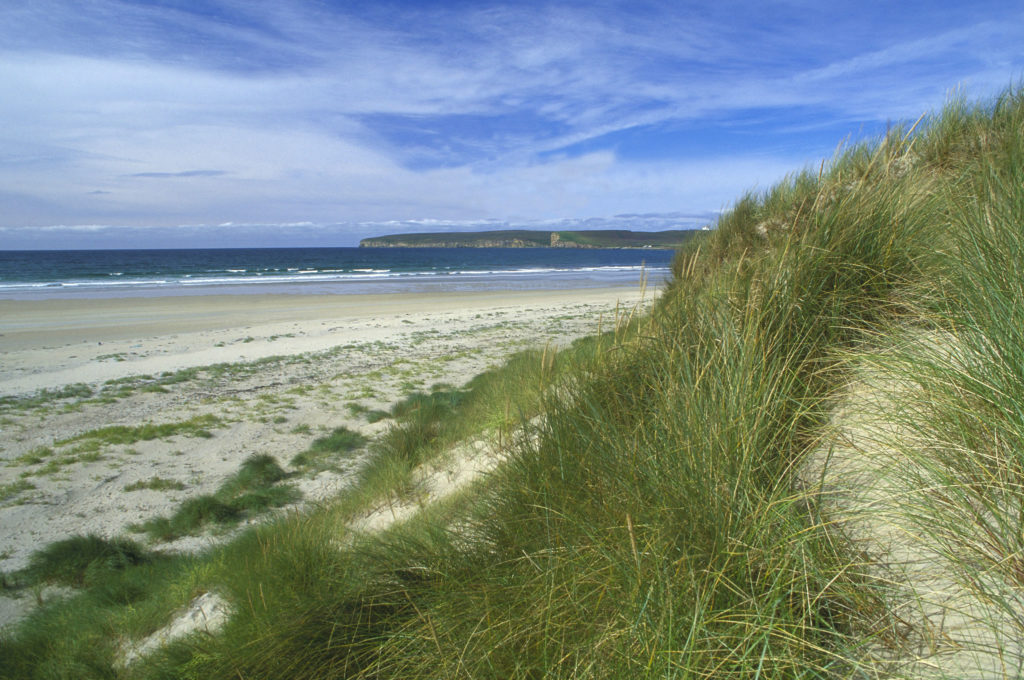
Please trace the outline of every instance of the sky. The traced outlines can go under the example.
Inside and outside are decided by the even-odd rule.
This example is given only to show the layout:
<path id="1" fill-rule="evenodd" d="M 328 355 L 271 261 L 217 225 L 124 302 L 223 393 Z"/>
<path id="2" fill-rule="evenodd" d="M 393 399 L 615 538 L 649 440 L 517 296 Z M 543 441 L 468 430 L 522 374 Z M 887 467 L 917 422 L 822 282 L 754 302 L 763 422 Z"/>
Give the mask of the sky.
<path id="1" fill-rule="evenodd" d="M 744 192 L 764 190 L 790 173 L 822 162 L 843 142 L 864 140 L 938 110 L 954 96 L 981 101 L 1019 83 L 1024 70 L 1024 7 L 1019 1 L 692 1 L 564 2 L 260 0 L 0 0 L 0 249 L 48 248 L 349 246 L 368 236 L 397 232 L 513 228 L 692 228 L 710 224 Z"/>

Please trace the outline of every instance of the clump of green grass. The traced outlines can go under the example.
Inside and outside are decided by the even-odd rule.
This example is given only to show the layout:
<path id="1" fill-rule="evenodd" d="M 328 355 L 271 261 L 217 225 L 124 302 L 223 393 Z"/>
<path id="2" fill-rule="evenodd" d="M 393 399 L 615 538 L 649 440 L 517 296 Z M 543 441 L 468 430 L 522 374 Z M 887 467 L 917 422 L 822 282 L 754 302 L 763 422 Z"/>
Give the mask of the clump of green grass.
<path id="1" fill-rule="evenodd" d="M 160 375 L 159 382 L 166 385 L 171 384 L 177 384 L 190 381 L 195 379 L 201 374 L 202 368 L 193 367 L 171 372 L 165 372 Z"/>
<path id="2" fill-rule="evenodd" d="M 434 384 L 430 392 L 415 391 L 392 406 L 389 416 L 393 419 L 390 427 L 374 444 L 373 455 L 361 471 L 362 480 L 370 486 L 406 488 L 412 470 L 463 439 L 484 432 L 496 433 L 500 438 L 543 410 L 543 395 L 554 383 L 557 377 L 570 369 L 579 370 L 598 356 L 592 344 L 581 343 L 562 351 L 551 348 L 523 351 L 508 357 L 504 365 L 476 376 L 461 389 L 445 383 Z"/>
<path id="3" fill-rule="evenodd" d="M 94 442 L 90 442 L 74 448 L 68 452 L 55 455 L 42 460 L 43 464 L 38 468 L 22 471 L 21 477 L 41 475 L 54 475 L 64 471 L 68 466 L 81 463 L 96 462 L 105 458 L 98 445 Z"/>
<path id="4" fill-rule="evenodd" d="M 76 383 L 57 389 L 43 389 L 32 395 L 21 397 L 4 396 L 0 398 L 0 411 L 14 411 L 35 409 L 43 406 L 47 406 L 59 401 L 83 399 L 90 397 L 94 394 L 93 388 L 83 383 Z"/>
<path id="5" fill-rule="evenodd" d="M 171 516 L 154 518 L 130 527 L 135 531 L 149 535 L 154 540 L 166 541 L 193 534 L 211 526 L 233 526 L 245 517 L 294 502 L 301 497 L 300 491 L 289 485 L 279 484 L 288 476 L 271 455 L 252 455 L 244 461 L 237 473 L 224 482 L 215 494 L 207 494 L 185 500 Z"/>
<path id="6" fill-rule="evenodd" d="M 345 407 L 349 414 L 354 417 L 361 416 L 369 423 L 375 423 L 392 416 L 391 412 L 380 409 L 371 409 L 362 403 L 356 402 L 347 402 Z"/>
<path id="7" fill-rule="evenodd" d="M 251 490 L 270 486 L 286 478 L 287 474 L 280 466 L 272 456 L 265 454 L 251 456 L 244 461 L 240 467 L 239 471 L 222 485 L 218 493 L 226 496 L 233 497 Z"/>
<path id="8" fill-rule="evenodd" d="M 97 356 L 96 359 L 98 361 L 102 361 L 112 359 L 116 361 L 121 362 L 125 361 L 124 353 L 111 353 Z"/>
<path id="9" fill-rule="evenodd" d="M 55 454 L 52 448 L 44 446 L 39 446 L 22 455 L 15 459 L 16 464 L 33 465 L 41 463 Z"/>
<path id="10" fill-rule="evenodd" d="M 148 423 L 137 426 L 110 426 L 96 429 L 56 442 L 56 447 L 76 443 L 118 445 L 130 445 L 142 441 L 147 441 L 181 435 L 193 437 L 210 438 L 214 435 L 209 430 L 221 425 L 220 419 L 211 414 L 204 414 L 184 421 L 159 424 Z"/>
<path id="11" fill-rule="evenodd" d="M 183 421 L 160 424 L 149 423 L 138 426 L 110 426 L 96 429 L 53 443 L 57 451 L 49 447 L 42 447 L 35 449 L 17 462 L 31 465 L 45 462 L 42 467 L 27 472 L 27 474 L 54 474 L 73 464 L 99 461 L 104 458 L 104 447 L 116 445 L 130 445 L 140 442 L 179 436 L 209 438 L 213 436 L 209 428 L 219 427 L 223 422 L 215 416 L 208 414 Z"/>
<path id="12" fill-rule="evenodd" d="M 364 416 L 367 422 L 373 424 L 390 417 L 390 413 L 387 411 L 379 409 L 371 409 L 366 412 Z"/>
<path id="13" fill-rule="evenodd" d="M 124 486 L 124 491 L 149 490 L 159 491 L 176 490 L 184 490 L 185 484 L 179 481 L 154 476 L 147 480 L 141 480 Z"/>
<path id="14" fill-rule="evenodd" d="M 37 488 L 34 484 L 24 479 L 20 479 L 10 483 L 0 485 L 0 503 L 14 499 L 22 493 Z"/>
<path id="15" fill-rule="evenodd" d="M 334 429 L 329 435 L 315 439 L 310 446 L 310 450 L 314 452 L 337 453 L 343 453 L 348 452 L 366 443 L 366 438 L 360 434 L 343 427 L 339 427 Z"/>
<path id="16" fill-rule="evenodd" d="M 160 541 L 169 541 L 180 537 L 197 533 L 210 525 L 234 525 L 241 519 L 242 513 L 241 509 L 233 504 L 222 500 L 213 494 L 206 494 L 185 500 L 170 517 L 157 517 L 131 527 L 132 530 L 146 534 L 152 539 Z"/>
<path id="17" fill-rule="evenodd" d="M 89 584 L 107 572 L 125 569 L 132 566 L 148 563 L 152 558 L 148 551 L 133 541 L 123 538 L 106 539 L 93 534 L 86 536 L 76 536 L 53 543 L 33 553 L 24 574 L 31 583 L 54 583 L 78 587 Z"/>
<path id="18" fill-rule="evenodd" d="M 368 439 L 363 435 L 344 427 L 338 427 L 331 431 L 328 435 L 316 438 L 310 445 L 307 450 L 298 454 L 292 458 L 291 465 L 298 467 L 320 470 L 332 468 L 339 457 L 350 453 L 366 445 Z"/>
<path id="19" fill-rule="evenodd" d="M 346 411 L 352 416 L 358 416 L 366 414 L 369 410 L 366 406 L 358 402 L 349 402 L 345 404 Z"/>

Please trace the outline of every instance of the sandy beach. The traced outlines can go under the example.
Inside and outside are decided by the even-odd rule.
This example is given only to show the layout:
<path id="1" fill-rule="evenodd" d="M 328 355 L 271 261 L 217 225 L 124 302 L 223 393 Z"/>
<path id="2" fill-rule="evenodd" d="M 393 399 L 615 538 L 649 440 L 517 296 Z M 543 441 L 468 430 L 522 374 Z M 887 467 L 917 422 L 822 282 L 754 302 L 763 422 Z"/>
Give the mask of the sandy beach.
<path id="1" fill-rule="evenodd" d="M 19 301 L 0 301 L 0 572 L 24 568 L 33 549 L 76 534 L 121 535 L 131 523 L 166 514 L 190 497 L 213 491 L 253 454 L 270 454 L 284 467 L 316 437 L 342 425 L 372 438 L 387 427 L 387 421 L 368 423 L 365 412 L 387 408 L 404 395 L 441 383 L 458 386 L 521 348 L 565 344 L 596 331 L 653 294 L 632 287 L 576 290 L 379 295 L 257 295 Z M 131 443 L 82 448 L 83 436 L 109 426 L 195 422 L 204 418 L 209 427 L 203 438 L 181 434 Z M 358 456 L 339 468 L 296 480 L 307 504 L 342 492 L 359 460 Z M 194 550 L 224 538 L 206 534 L 154 546 L 166 550 Z M 0 625 L 19 616 L 31 603 L 0 597 Z M 155 477 L 181 488 L 157 490 L 143 487 Z"/>

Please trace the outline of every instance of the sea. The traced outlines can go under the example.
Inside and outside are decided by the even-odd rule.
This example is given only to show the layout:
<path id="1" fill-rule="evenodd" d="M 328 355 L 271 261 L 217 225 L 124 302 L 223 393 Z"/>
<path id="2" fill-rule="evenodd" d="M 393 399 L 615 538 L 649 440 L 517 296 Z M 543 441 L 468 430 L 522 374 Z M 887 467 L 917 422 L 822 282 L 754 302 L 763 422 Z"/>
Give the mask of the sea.
<path id="1" fill-rule="evenodd" d="M 0 251 L 0 299 L 96 298 L 226 294 L 349 294 L 588 288 L 639 284 L 657 285 L 668 278 L 673 250 L 652 249 L 468 248 L 318 248 Z"/>

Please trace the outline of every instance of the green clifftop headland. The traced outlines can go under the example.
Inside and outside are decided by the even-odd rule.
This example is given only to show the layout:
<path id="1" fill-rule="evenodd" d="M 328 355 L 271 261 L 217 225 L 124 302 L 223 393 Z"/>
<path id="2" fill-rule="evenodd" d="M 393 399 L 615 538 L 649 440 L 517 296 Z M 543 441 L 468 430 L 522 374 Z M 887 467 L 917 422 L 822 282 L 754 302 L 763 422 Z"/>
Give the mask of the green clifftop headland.
<path id="1" fill-rule="evenodd" d="M 655 232 L 636 232 L 628 230 L 588 230 L 566 231 L 522 230 L 494 230 L 473 232 L 412 233 L 380 236 L 361 240 L 360 247 L 411 247 L 478 248 L 645 248 L 675 249 L 685 245 L 699 230 L 670 230 Z"/>

